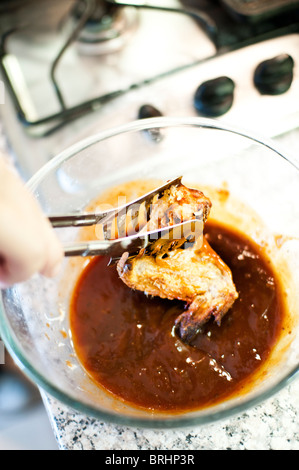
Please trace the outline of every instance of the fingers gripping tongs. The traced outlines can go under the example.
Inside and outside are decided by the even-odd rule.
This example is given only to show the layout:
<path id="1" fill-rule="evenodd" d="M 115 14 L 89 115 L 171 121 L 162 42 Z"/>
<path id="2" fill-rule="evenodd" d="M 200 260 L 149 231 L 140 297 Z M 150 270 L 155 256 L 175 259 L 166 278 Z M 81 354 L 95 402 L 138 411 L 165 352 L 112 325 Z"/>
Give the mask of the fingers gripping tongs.
<path id="1" fill-rule="evenodd" d="M 145 249 L 149 244 L 159 239 L 170 240 L 176 240 L 187 239 L 190 237 L 195 237 L 202 232 L 202 220 L 197 218 L 156 230 L 152 231 L 145 231 L 139 230 L 132 235 L 127 235 L 126 224 L 128 214 L 130 213 L 131 220 L 137 221 L 142 206 L 143 208 L 142 212 L 148 214 L 152 202 L 154 197 L 160 197 L 164 191 L 168 189 L 173 185 L 180 185 L 182 177 L 179 177 L 172 180 L 126 205 L 103 212 L 62 215 L 49 217 L 50 222 L 54 228 L 77 227 L 83 227 L 101 224 L 103 231 L 104 239 L 85 242 L 78 242 L 66 243 L 64 246 L 64 252 L 65 256 L 83 256 L 108 255 L 116 259 L 120 257 L 124 252 L 128 252 L 130 255 L 137 254 L 141 249 Z M 117 220 L 117 239 L 114 234 L 111 237 L 111 227 Z M 135 224 L 137 228 L 139 224 Z"/>

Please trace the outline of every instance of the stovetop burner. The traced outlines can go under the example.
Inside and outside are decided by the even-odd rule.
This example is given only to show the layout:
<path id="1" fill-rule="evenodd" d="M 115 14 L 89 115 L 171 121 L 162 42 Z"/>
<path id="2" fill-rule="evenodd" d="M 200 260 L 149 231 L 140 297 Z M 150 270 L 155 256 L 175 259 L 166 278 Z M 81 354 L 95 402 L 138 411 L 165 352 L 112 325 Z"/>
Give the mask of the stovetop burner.
<path id="1" fill-rule="evenodd" d="M 110 53 L 117 51 L 123 48 L 132 35 L 138 24 L 138 16 L 135 8 L 122 8 L 108 3 L 102 0 L 95 1 L 93 11 L 88 18 L 78 35 L 76 39 L 77 46 L 80 53 L 90 55 L 98 55 Z M 76 25 L 80 22 L 85 9 L 85 1 L 79 0 L 70 15 Z"/>
<path id="2" fill-rule="evenodd" d="M 226 8 L 220 0 L 181 0 L 181 4 L 188 8 L 193 8 L 198 9 L 205 14 L 213 18 L 216 26 L 217 32 L 214 39 L 218 50 L 227 48 L 228 49 L 246 45 L 255 42 L 259 42 L 264 39 L 298 31 L 299 15 L 299 8 L 295 8 L 290 11 L 279 11 L 279 13 L 263 17 L 247 17 L 239 15 L 235 12 Z"/>
<path id="3" fill-rule="evenodd" d="M 87 24 L 100 24 L 104 27 L 113 24 L 115 17 L 119 11 L 119 7 L 108 3 L 104 0 L 94 0 L 93 3 L 92 11 L 87 21 Z M 85 9 L 85 0 L 78 0 L 75 4 L 71 12 L 72 16 L 78 19 L 80 19 Z"/>

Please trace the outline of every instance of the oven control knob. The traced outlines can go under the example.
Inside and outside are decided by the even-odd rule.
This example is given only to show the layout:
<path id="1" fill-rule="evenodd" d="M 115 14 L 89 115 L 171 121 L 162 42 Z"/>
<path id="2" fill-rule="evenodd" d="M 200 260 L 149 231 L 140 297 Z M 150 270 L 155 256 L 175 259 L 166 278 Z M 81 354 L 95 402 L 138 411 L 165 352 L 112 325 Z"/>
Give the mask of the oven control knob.
<path id="1" fill-rule="evenodd" d="M 256 67 L 254 75 L 254 82 L 255 86 L 261 94 L 274 95 L 278 95 L 286 92 L 291 86 L 293 79 L 294 60 L 289 54 L 281 54 L 273 58 L 262 62 Z"/>
<path id="2" fill-rule="evenodd" d="M 220 116 L 229 111 L 233 103 L 235 84 L 231 78 L 224 76 L 220 77 L 203 82 L 197 89 L 194 98 L 194 105 L 197 111 L 201 114 L 210 117 L 215 117 Z"/>
<path id="3" fill-rule="evenodd" d="M 155 117 L 161 117 L 162 115 L 162 113 L 156 108 L 152 105 L 148 104 L 143 104 L 139 109 L 138 115 L 138 119 L 143 119 Z"/>
<path id="4" fill-rule="evenodd" d="M 163 114 L 156 108 L 152 105 L 148 104 L 144 104 L 139 108 L 138 115 L 138 119 L 143 119 L 159 117 L 163 116 Z M 146 130 L 145 133 L 149 136 L 152 141 L 159 142 L 163 139 L 162 131 L 158 128 L 152 128 Z"/>

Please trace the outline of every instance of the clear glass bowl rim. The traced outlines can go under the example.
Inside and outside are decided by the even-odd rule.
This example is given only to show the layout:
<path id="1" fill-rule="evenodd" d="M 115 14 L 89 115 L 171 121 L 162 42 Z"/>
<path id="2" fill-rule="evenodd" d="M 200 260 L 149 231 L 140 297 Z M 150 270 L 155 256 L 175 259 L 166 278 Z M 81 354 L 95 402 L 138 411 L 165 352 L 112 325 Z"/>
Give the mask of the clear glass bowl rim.
<path id="1" fill-rule="evenodd" d="M 197 416 L 195 412 L 190 415 L 179 414 L 170 415 L 168 418 L 150 415 L 149 419 L 116 414 L 101 410 L 72 398 L 57 387 L 41 374 L 29 363 L 16 343 L 5 320 L 5 314 L 0 295 L 0 338 L 4 343 L 7 350 L 21 370 L 39 387 L 51 396 L 75 411 L 100 420 L 121 425 L 148 428 L 176 428 L 203 425 L 225 419 L 254 407 L 271 397 L 290 384 L 297 376 L 299 372 L 299 363 L 290 372 L 271 388 L 264 391 L 256 396 L 215 412 L 202 414 Z M 158 117 L 135 121 L 105 130 L 88 137 L 69 147 L 53 158 L 32 176 L 26 186 L 33 192 L 47 175 L 73 156 L 79 152 L 91 146 L 108 138 L 125 133 L 141 131 L 146 129 L 174 127 L 196 127 L 224 131 L 241 136 L 265 147 L 272 151 L 292 165 L 299 172 L 298 166 L 293 158 L 277 145 L 272 139 L 263 137 L 255 132 L 251 132 L 231 125 L 227 125 L 212 119 L 195 117 L 173 118 Z"/>

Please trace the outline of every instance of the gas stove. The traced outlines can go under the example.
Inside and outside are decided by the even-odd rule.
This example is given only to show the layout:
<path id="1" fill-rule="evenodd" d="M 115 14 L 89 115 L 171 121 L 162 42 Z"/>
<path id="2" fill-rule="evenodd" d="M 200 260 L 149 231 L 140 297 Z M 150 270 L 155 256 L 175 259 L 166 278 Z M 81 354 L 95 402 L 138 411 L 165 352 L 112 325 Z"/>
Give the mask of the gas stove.
<path id="1" fill-rule="evenodd" d="M 1 61 L 1 80 L 0 97 L 4 101 L 0 106 L 1 119 L 10 150 L 23 178 L 27 179 L 52 157 L 70 145 L 91 134 L 138 118 L 141 105 L 150 104 L 160 114 L 167 116 L 186 116 L 205 115 L 207 110 L 195 106 L 195 93 L 201 85 L 205 91 L 208 83 L 217 84 L 219 78 L 226 77 L 234 84 L 227 108 L 212 117 L 273 136 L 298 125 L 299 109 L 299 15 L 297 11 L 258 21 L 247 21 L 243 18 L 237 18 L 225 9 L 220 1 L 197 0 L 146 2 L 118 2 L 98 0 L 6 0 L 0 1 Z M 278 57 L 289 57 L 293 66 L 289 73 L 289 83 L 284 92 L 267 94 L 253 83 L 257 65 Z M 281 79 L 280 69 L 271 75 Z"/>

